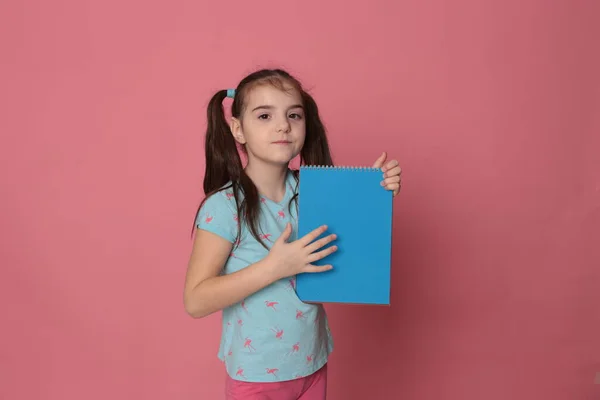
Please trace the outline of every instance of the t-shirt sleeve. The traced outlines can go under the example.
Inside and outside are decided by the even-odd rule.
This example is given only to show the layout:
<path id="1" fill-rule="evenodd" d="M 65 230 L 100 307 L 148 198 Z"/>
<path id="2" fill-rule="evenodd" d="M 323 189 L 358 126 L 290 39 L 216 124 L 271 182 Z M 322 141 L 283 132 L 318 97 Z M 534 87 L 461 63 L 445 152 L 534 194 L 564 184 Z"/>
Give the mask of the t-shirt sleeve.
<path id="1" fill-rule="evenodd" d="M 237 220 L 235 210 L 235 201 L 226 196 L 225 192 L 221 191 L 209 196 L 198 213 L 196 219 L 196 227 L 213 233 L 219 235 L 234 244 L 237 236 Z"/>

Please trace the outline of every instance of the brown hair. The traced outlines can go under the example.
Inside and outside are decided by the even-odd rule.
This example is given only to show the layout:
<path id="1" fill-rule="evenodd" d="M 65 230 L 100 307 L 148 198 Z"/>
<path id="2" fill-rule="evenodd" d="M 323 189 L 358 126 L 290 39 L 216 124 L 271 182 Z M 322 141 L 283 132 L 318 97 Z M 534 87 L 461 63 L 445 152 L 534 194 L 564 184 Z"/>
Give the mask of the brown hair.
<path id="1" fill-rule="evenodd" d="M 257 226 L 260 208 L 260 201 L 257 188 L 244 170 L 237 146 L 224 114 L 223 101 L 227 96 L 227 90 L 219 90 L 210 100 L 207 110 L 207 126 L 205 144 L 206 167 L 203 185 L 205 197 L 198 207 L 197 215 L 207 198 L 220 191 L 232 188 L 240 223 L 238 223 L 238 239 L 241 235 L 241 220 L 246 223 L 252 235 L 266 248 L 267 247 L 260 237 Z M 304 144 L 300 154 L 300 162 L 304 165 L 333 165 L 324 125 L 320 119 L 317 105 L 312 96 L 305 92 L 298 80 L 282 69 L 263 69 L 250 74 L 241 81 L 236 89 L 231 111 L 232 116 L 239 119 L 243 113 L 245 104 L 245 97 L 254 86 L 262 84 L 270 84 L 284 91 L 286 82 L 300 93 L 305 111 L 306 134 Z M 290 201 L 290 208 L 292 201 L 297 201 L 297 193 Z M 298 183 L 298 171 L 294 171 L 294 176 Z M 244 195 L 242 200 L 240 193 Z"/>

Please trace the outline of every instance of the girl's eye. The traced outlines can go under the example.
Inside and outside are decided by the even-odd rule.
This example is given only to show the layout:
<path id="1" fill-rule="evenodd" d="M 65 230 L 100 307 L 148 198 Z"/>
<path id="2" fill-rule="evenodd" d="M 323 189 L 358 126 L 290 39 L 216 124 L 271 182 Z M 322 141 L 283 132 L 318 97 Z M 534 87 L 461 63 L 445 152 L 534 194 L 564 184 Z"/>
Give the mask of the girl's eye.
<path id="1" fill-rule="evenodd" d="M 296 113 L 292 113 L 291 115 L 290 113 L 290 118 L 295 119 L 301 119 L 302 117 L 301 115 Z"/>
<path id="2" fill-rule="evenodd" d="M 267 114 L 261 114 L 257 117 L 260 119 L 266 119 L 270 116 Z"/>

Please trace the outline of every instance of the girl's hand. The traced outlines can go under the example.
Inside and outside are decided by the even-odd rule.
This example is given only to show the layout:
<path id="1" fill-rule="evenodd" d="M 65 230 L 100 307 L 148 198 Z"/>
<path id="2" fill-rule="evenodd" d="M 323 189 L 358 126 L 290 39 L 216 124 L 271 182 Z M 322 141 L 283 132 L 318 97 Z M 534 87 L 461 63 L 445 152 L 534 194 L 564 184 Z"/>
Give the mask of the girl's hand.
<path id="1" fill-rule="evenodd" d="M 265 260 L 271 266 L 277 280 L 303 273 L 312 273 L 323 272 L 332 269 L 332 265 L 316 266 L 311 264 L 331 254 L 337 250 L 337 246 L 331 246 L 325 250 L 316 251 L 336 239 L 336 235 L 332 234 L 315 241 L 317 237 L 327 230 L 327 226 L 322 226 L 314 230 L 303 237 L 290 243 L 287 242 L 292 232 L 291 224 L 288 223 L 281 235 L 275 242 Z"/>
<path id="2" fill-rule="evenodd" d="M 387 156 L 386 152 L 383 153 L 375 162 L 373 166 L 375 168 L 381 168 L 383 173 L 383 179 L 381 183 L 387 190 L 393 190 L 393 196 L 397 195 L 401 189 L 402 185 L 401 176 L 402 171 L 399 165 L 397 160 L 392 160 L 385 163 Z"/>

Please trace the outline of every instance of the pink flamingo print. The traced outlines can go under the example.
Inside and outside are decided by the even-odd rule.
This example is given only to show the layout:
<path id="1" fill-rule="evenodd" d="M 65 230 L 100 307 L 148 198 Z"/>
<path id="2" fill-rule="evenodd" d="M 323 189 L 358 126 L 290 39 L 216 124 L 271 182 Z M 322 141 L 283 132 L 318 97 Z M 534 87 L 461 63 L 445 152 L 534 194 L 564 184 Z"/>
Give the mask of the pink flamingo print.
<path id="1" fill-rule="evenodd" d="M 245 301 L 244 299 L 241 303 L 241 307 L 243 308 L 246 313 L 248 313 L 248 310 L 245 303 Z"/>
<path id="2" fill-rule="evenodd" d="M 313 360 L 313 355 L 310 355 L 306 357 L 306 359 L 307 363 L 311 363 Z"/>
<path id="3" fill-rule="evenodd" d="M 256 350 L 252 345 L 252 340 L 248 338 L 245 339 L 244 348 L 245 348 L 249 349 L 251 352 Z"/>
<path id="4" fill-rule="evenodd" d="M 231 252 L 230 255 L 230 257 L 234 258 L 238 258 L 236 257 L 234 252 Z"/>
<path id="5" fill-rule="evenodd" d="M 306 318 L 306 317 L 302 311 L 301 310 L 297 310 L 296 315 L 296 319 L 299 320 L 297 319 L 302 319 Z"/>
<path id="6" fill-rule="evenodd" d="M 239 326 L 242 326 L 243 324 L 243 320 L 242 319 L 238 319 L 237 323 L 238 323 Z"/>
<path id="7" fill-rule="evenodd" d="M 292 350 L 285 354 L 288 356 L 292 354 L 295 354 L 299 352 L 300 348 L 300 343 L 298 342 L 292 346 Z"/>
<path id="8" fill-rule="evenodd" d="M 283 210 L 279 210 L 281 211 L 278 211 L 278 218 L 282 219 L 285 218 L 285 212 Z"/>
<path id="9" fill-rule="evenodd" d="M 275 338 L 277 339 L 281 339 L 283 338 L 284 330 L 280 329 L 277 329 L 271 328 L 272 331 L 275 332 Z"/>
<path id="10" fill-rule="evenodd" d="M 272 374 L 276 379 L 277 377 L 276 372 L 277 374 L 278 370 L 277 368 L 269 369 L 271 368 L 266 368 L 266 373 L 268 374 Z"/>
<path id="11" fill-rule="evenodd" d="M 296 286 L 295 288 L 295 280 L 293 279 L 289 279 L 289 285 L 292 290 L 295 290 Z"/>
<path id="12" fill-rule="evenodd" d="M 244 370 L 240 367 L 238 367 L 236 374 L 236 376 L 240 376 L 244 378 L 245 378 L 244 374 Z"/>
<path id="13" fill-rule="evenodd" d="M 210 222 L 214 219 L 213 218 L 210 214 L 206 214 L 205 221 L 207 223 L 212 223 Z"/>
<path id="14" fill-rule="evenodd" d="M 264 234 L 260 235 L 260 238 L 268 241 L 271 241 L 270 238 L 272 235 L 273 234 L 266 233 L 268 234 Z"/>
<path id="15" fill-rule="evenodd" d="M 239 219 L 237 214 L 234 214 L 233 216 L 233 220 L 237 222 L 239 222 Z"/>
<path id="16" fill-rule="evenodd" d="M 261 197 L 260 202 L 264 204 L 266 203 L 266 199 L 263 197 Z"/>
<path id="17" fill-rule="evenodd" d="M 234 194 L 231 192 L 227 192 L 226 195 L 227 199 L 230 200 L 234 197 Z"/>
<path id="18" fill-rule="evenodd" d="M 265 301 L 266 306 L 269 308 L 271 308 L 276 311 L 276 307 L 275 306 L 279 303 L 277 302 L 269 301 Z"/>

